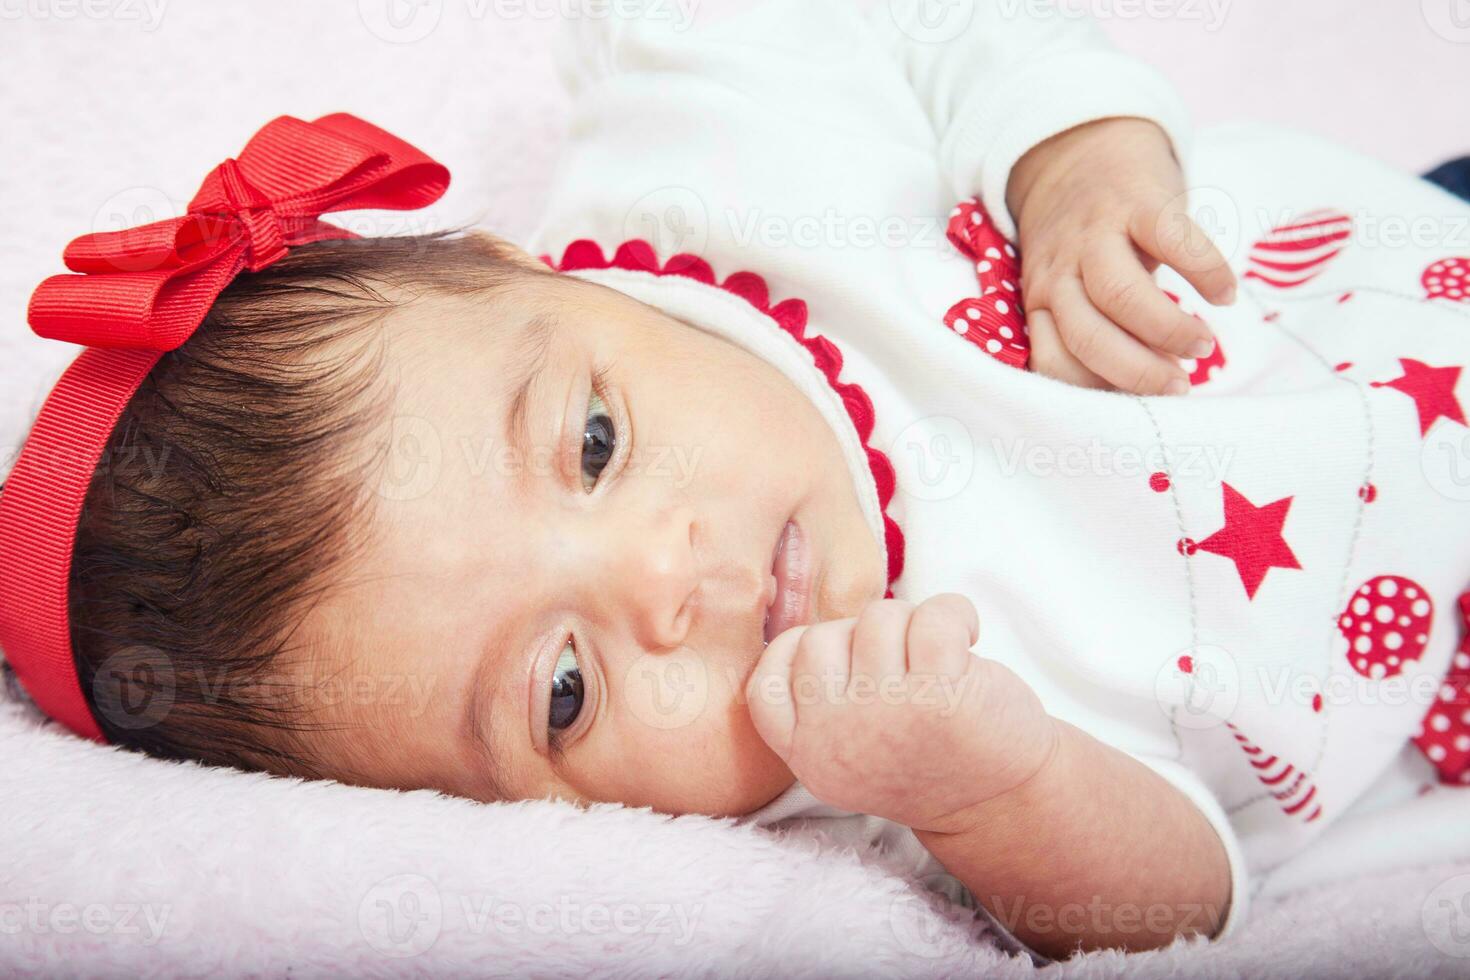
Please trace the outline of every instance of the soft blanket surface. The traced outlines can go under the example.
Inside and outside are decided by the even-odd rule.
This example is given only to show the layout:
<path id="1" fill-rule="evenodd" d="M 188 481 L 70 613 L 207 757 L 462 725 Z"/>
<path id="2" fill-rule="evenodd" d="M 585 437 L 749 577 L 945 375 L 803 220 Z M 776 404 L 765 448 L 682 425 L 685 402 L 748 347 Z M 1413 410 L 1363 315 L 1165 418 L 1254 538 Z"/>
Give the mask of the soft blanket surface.
<path id="1" fill-rule="evenodd" d="M 0 972 L 103 976 L 528 974 L 885 975 L 1034 975 L 1031 962 L 999 954 L 981 930 L 884 869 L 880 856 L 843 853 L 814 835 L 774 836 L 724 821 L 542 803 L 486 806 L 425 793 L 388 793 L 161 763 L 65 737 L 5 695 L 0 715 Z M 305 4 L 283 1 L 189 4 L 32 5 L 3 26 L 9 76 L 47 82 L 9 88 L 1 109 L 0 182 L 8 219 L 0 225 L 0 303 L 9 316 L 0 338 L 0 471 L 7 468 L 41 397 L 71 353 L 31 338 L 23 325 L 26 296 L 75 234 L 136 223 L 182 207 L 203 175 L 272 115 L 353 111 L 410 139 L 451 166 L 456 183 L 440 206 L 384 233 L 480 223 L 516 239 L 530 230 L 555 152 L 563 106 L 547 54 L 556 4 L 437 3 L 439 23 L 420 40 L 383 39 L 382 3 Z M 1260 900 L 1238 940 L 1132 957 L 1093 955 L 1041 971 L 1060 976 L 1304 975 L 1463 976 L 1470 972 L 1470 864 L 1396 871 L 1386 862 L 1382 873 L 1330 888 Z M 1308 860 L 1331 867 L 1334 854 L 1414 831 L 1389 811 L 1355 824 L 1315 848 Z M 1463 800 L 1437 815 L 1470 828 Z"/>

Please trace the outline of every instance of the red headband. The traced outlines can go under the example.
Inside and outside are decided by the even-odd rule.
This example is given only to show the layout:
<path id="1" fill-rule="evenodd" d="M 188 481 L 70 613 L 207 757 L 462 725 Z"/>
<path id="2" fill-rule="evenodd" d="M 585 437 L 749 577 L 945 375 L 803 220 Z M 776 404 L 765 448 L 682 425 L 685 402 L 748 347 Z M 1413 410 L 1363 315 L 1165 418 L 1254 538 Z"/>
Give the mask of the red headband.
<path id="1" fill-rule="evenodd" d="M 252 138 L 237 159 L 227 160 L 208 175 L 183 216 L 122 231 L 85 235 L 68 245 L 63 260 L 75 274 L 48 277 L 31 296 L 28 319 L 39 336 L 88 345 L 52 389 L 0 493 L 0 648 L 31 697 L 44 712 L 84 737 L 105 740 L 81 690 L 73 658 L 68 621 L 68 585 L 74 540 L 84 498 L 104 448 L 127 403 L 161 355 L 182 345 L 201 323 L 218 294 L 243 270 L 258 272 L 287 254 L 288 248 L 318 241 L 356 237 L 349 231 L 317 220 L 322 213 L 360 209 L 416 209 L 437 201 L 449 184 L 448 171 L 411 145 L 349 114 L 333 114 L 309 123 L 285 115 L 269 123 Z"/>

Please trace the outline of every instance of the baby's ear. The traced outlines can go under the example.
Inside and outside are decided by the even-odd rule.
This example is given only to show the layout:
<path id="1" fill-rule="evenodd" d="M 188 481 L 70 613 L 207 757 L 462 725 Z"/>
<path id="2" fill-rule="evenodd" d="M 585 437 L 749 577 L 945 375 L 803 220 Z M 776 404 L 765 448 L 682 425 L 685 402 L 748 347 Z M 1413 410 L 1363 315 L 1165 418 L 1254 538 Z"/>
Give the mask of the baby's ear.
<path id="1" fill-rule="evenodd" d="M 524 267 L 529 271 L 543 273 L 547 271 L 546 264 L 509 240 L 482 230 L 472 230 L 465 233 L 464 238 L 467 243 L 490 259 L 506 262 Z"/>

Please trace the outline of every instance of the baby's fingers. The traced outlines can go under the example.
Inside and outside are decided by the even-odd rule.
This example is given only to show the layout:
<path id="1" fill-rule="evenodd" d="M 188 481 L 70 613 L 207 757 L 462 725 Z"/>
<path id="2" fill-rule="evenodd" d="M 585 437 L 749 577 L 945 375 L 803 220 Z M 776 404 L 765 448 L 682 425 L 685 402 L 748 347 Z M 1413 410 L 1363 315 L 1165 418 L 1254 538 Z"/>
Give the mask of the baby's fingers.
<path id="1" fill-rule="evenodd" d="M 969 659 L 973 656 L 970 649 L 979 639 L 979 619 L 973 604 L 967 597 L 952 592 L 931 597 L 917 607 L 908 623 L 906 646 L 909 671 L 920 675 L 947 676 L 962 674 Z"/>
<path id="2" fill-rule="evenodd" d="M 1064 342 L 1075 357 L 1091 370 L 1119 389 L 1143 395 L 1182 395 L 1189 391 L 1188 377 L 1178 363 L 1143 344 L 1095 309 L 1078 280 L 1066 280 L 1056 284 L 1052 291 L 1052 309 Z"/>
<path id="3" fill-rule="evenodd" d="M 1028 327 L 1031 345 L 1030 368 L 1034 372 L 1081 387 L 1090 388 L 1109 388 L 1109 384 L 1080 363 L 1066 347 L 1062 340 L 1052 314 L 1046 309 L 1037 308 L 1028 311 Z"/>
<path id="4" fill-rule="evenodd" d="M 910 603 L 898 600 L 881 600 L 869 603 L 857 617 L 851 647 L 851 680 L 863 683 L 882 684 L 890 678 L 901 678 L 905 670 L 905 637 L 915 607 Z"/>
<path id="5" fill-rule="evenodd" d="M 1216 305 L 1228 305 L 1234 301 L 1236 293 L 1236 277 L 1208 234 L 1188 215 L 1184 197 L 1180 194 L 1159 209 L 1141 208 L 1134 211 L 1129 230 L 1134 240 L 1143 251 L 1175 269 L 1185 279 L 1208 301 Z"/>
<path id="6" fill-rule="evenodd" d="M 752 720 L 758 734 L 783 760 L 789 758 L 796 722 L 796 707 L 791 688 L 792 667 L 798 652 L 801 638 L 808 627 L 798 626 L 781 633 L 768 644 L 746 684 L 745 692 Z"/>
<path id="7" fill-rule="evenodd" d="M 1167 297 L 1147 272 L 1130 242 L 1119 236 L 1089 250 L 1082 258 L 1082 273 L 1087 295 L 1099 311 L 1149 346 L 1181 357 L 1205 358 L 1213 351 L 1213 341 L 1203 321 L 1187 314 Z"/>

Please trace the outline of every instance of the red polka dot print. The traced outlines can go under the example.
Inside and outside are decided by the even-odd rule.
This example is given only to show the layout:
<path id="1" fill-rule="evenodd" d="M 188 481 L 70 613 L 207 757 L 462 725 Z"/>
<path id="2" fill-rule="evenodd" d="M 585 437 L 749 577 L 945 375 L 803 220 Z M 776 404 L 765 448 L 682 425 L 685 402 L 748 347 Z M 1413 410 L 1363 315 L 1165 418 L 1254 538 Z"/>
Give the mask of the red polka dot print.
<path id="1" fill-rule="evenodd" d="M 1407 662 L 1418 660 L 1425 650 L 1433 616 L 1433 603 L 1421 586 L 1409 579 L 1394 575 L 1382 575 L 1363 583 L 1355 592 L 1338 619 L 1338 627 L 1347 643 L 1346 655 L 1350 666 L 1360 675 L 1374 679 L 1397 676 Z"/>
<path id="2" fill-rule="evenodd" d="M 1001 362 L 1023 370 L 1028 366 L 1030 351 L 1030 341 L 1021 300 L 1020 285 L 1021 267 L 1019 254 L 996 228 L 978 198 L 960 202 L 951 212 L 947 228 L 947 238 L 974 266 L 981 295 L 957 301 L 945 314 L 944 322 L 947 327 Z"/>
<path id="3" fill-rule="evenodd" d="M 1470 303 L 1470 257 L 1454 257 L 1435 262 L 1426 269 L 1421 278 L 1421 282 L 1429 299 L 1434 300 L 1442 299 L 1462 303 Z"/>

